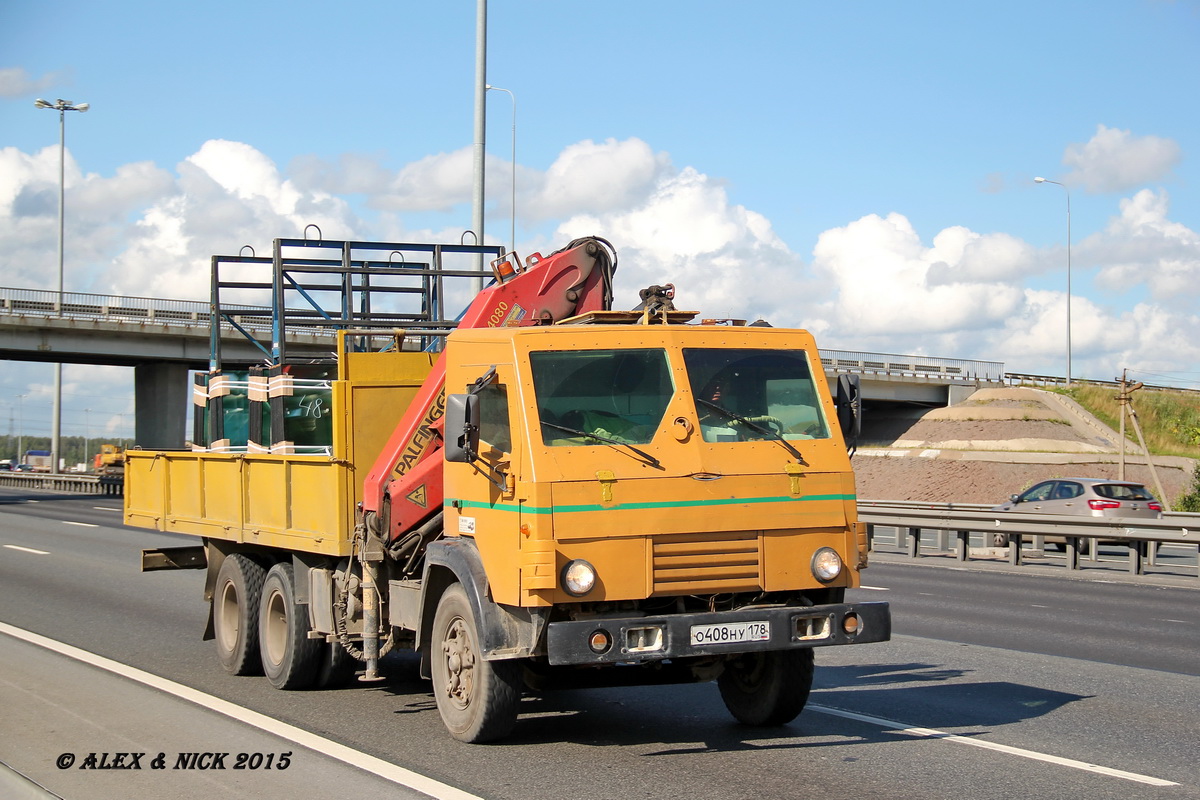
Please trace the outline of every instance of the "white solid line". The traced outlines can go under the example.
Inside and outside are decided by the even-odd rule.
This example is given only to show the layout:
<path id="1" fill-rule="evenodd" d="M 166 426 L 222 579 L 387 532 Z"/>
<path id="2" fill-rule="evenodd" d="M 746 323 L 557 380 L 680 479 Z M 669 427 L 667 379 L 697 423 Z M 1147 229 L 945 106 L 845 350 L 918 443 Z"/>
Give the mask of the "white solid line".
<path id="1" fill-rule="evenodd" d="M 416 791 L 438 800 L 483 800 L 477 796 L 310 732 L 184 685 L 11 625 L 0 621 L 0 632 L 164 692 L 206 708 Z"/>
<path id="2" fill-rule="evenodd" d="M 873 591 L 890 591 L 890 589 L 886 587 L 880 587 L 864 585 L 860 585 L 860 586 L 856 588 Z"/>
<path id="3" fill-rule="evenodd" d="M 978 739 L 956 735 L 934 729 L 916 727 L 903 723 L 829 707 L 810 705 L 805 709 L 876 725 L 914 736 L 942 739 L 949 742 L 971 746 L 1104 775 L 1155 786 L 1177 786 L 1176 782 L 1088 763 Z"/>
<path id="4" fill-rule="evenodd" d="M 64 524 L 83 527 L 93 527 L 91 528 L 99 527 L 97 524 L 87 523 L 68 521 L 62 521 Z"/>
<path id="5" fill-rule="evenodd" d="M 2 547 L 32 554 L 45 555 L 51 554 L 47 551 L 44 551 L 11 544 L 6 544 Z"/>
<path id="6" fill-rule="evenodd" d="M 107 511 L 117 513 L 119 513 L 123 510 L 119 508 L 103 507 L 91 507 L 95 510 Z"/>

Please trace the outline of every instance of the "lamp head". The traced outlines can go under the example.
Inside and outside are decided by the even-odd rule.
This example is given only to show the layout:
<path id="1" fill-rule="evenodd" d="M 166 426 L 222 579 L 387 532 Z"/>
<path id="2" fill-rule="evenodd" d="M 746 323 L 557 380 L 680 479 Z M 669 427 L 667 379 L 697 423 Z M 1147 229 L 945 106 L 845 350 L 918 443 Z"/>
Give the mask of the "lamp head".
<path id="1" fill-rule="evenodd" d="M 1034 180 L 1035 183 L 1041 183 L 1046 182 L 1046 179 L 1043 177 L 1035 177 Z"/>
<path id="2" fill-rule="evenodd" d="M 54 105 L 43 99 L 39 98 L 35 100 L 35 107 L 40 108 L 53 108 Z"/>
<path id="3" fill-rule="evenodd" d="M 74 110 L 81 112 L 85 112 L 89 110 L 90 106 L 88 103 L 81 103 L 75 106 L 74 105 Z"/>

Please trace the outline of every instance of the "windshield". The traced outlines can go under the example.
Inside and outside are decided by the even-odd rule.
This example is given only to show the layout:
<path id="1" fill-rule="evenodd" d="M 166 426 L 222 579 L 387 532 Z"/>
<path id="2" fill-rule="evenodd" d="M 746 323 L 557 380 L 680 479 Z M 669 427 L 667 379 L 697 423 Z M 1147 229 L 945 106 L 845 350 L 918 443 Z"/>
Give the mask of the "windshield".
<path id="1" fill-rule="evenodd" d="M 683 353 L 704 441 L 720 442 L 779 437 L 788 440 L 829 438 L 829 429 L 821 410 L 819 397 L 805 351 L 791 350 L 733 349 L 685 349 Z"/>
<path id="2" fill-rule="evenodd" d="M 603 439 L 623 444 L 649 444 L 659 426 L 674 390 L 665 350 L 661 349 L 630 350 L 547 351 L 530 353 L 530 361 L 544 444 L 553 446 L 603 445 Z"/>

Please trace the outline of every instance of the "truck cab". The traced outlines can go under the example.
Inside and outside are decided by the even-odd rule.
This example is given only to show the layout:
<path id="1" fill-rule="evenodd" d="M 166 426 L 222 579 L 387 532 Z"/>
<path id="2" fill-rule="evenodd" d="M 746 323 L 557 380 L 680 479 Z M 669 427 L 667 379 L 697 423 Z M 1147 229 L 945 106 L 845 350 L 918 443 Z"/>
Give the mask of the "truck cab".
<path id="1" fill-rule="evenodd" d="M 857 522 L 853 474 L 813 339 L 805 331 L 716 325 L 566 325 L 547 328 L 473 329 L 453 333 L 447 347 L 447 388 L 468 391 L 447 397 L 444 546 L 476 549 L 492 603 L 523 608 L 546 629 L 544 638 L 527 651 L 526 673 L 570 685 L 581 673 L 570 668 L 608 666 L 611 671 L 586 670 L 593 682 L 717 679 L 733 715 L 754 725 L 787 720 L 799 712 L 811 681 L 812 647 L 882 641 L 891 635 L 886 604 L 845 604 L 845 589 L 856 587 L 867 558 L 864 528 Z M 761 680 L 779 671 L 792 690 L 771 698 Z M 436 569 L 438 544 L 430 547 L 431 567 Z"/>

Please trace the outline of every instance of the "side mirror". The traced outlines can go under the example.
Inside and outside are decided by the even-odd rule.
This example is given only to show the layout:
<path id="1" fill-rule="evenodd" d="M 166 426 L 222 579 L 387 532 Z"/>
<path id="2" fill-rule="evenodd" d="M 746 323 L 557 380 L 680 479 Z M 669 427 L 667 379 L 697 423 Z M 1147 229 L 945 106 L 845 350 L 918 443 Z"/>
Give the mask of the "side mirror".
<path id="1" fill-rule="evenodd" d="M 1009 499 L 1011 503 L 1018 504 L 1020 501 L 1020 495 L 1016 494 L 1012 494 Z"/>
<path id="2" fill-rule="evenodd" d="M 445 416 L 445 435 L 444 458 L 448 462 L 469 463 L 474 462 L 478 457 L 480 433 L 479 428 L 479 396 L 472 394 L 453 394 L 447 396 Z"/>
<path id="3" fill-rule="evenodd" d="M 854 374 L 840 374 L 838 377 L 836 398 L 835 402 L 839 424 L 848 447 L 855 447 L 861 431 L 861 423 L 862 405 L 859 376 Z"/>

